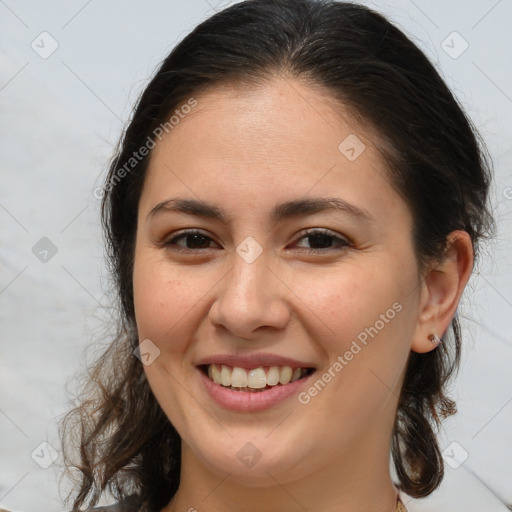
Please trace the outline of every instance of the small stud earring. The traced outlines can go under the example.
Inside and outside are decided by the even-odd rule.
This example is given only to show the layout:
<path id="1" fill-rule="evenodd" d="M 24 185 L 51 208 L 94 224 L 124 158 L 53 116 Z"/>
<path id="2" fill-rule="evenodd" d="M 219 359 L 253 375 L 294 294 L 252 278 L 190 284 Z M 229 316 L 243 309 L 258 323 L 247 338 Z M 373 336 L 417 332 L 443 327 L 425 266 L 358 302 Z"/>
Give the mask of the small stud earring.
<path id="1" fill-rule="evenodd" d="M 441 339 L 435 334 L 430 334 L 429 337 L 430 340 L 433 344 L 438 345 L 441 343 Z"/>

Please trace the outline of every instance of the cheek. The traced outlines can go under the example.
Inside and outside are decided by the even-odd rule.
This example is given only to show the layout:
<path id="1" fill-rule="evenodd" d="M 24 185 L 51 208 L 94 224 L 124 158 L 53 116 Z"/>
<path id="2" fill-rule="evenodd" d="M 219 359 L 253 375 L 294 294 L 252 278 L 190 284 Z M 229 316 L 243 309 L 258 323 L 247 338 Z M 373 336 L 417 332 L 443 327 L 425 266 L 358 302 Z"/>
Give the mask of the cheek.
<path id="1" fill-rule="evenodd" d="M 364 266 L 345 263 L 328 271 L 321 269 L 316 272 L 297 272 L 293 279 L 299 295 L 318 322 L 320 329 L 326 333 L 326 340 L 332 340 L 333 348 L 342 350 L 346 343 L 354 339 L 377 322 L 378 329 L 383 331 L 384 323 L 387 329 L 394 322 L 397 306 L 392 307 L 401 298 L 399 280 L 392 269 L 383 270 L 380 262 L 368 260 Z"/>
<path id="2" fill-rule="evenodd" d="M 223 273 L 217 269 L 205 269 L 200 266 L 174 266 L 163 253 L 144 249 L 135 258 L 133 282 L 135 314 L 139 340 L 149 339 L 158 346 L 162 354 L 182 354 L 186 360 L 190 356 L 189 351 L 197 338 L 199 330 L 204 328 L 204 319 L 208 314 L 209 300 Z M 179 360 L 174 357 L 158 359 L 160 364 L 173 365 Z"/>
<path id="3" fill-rule="evenodd" d="M 174 330 L 178 331 L 181 327 L 181 321 L 197 302 L 196 298 L 199 294 L 195 287 L 195 281 L 184 278 L 177 273 L 170 271 L 169 265 L 150 257 L 135 258 L 133 282 L 135 314 L 139 336 L 142 339 L 149 338 L 161 347 L 163 340 L 171 336 Z"/>
<path id="4" fill-rule="evenodd" d="M 314 337 L 322 346 L 327 356 L 329 367 L 322 370 L 331 374 L 326 376 L 333 384 L 328 387 L 338 396 L 344 396 L 346 410 L 370 411 L 380 407 L 390 390 L 396 389 L 410 350 L 410 340 L 414 329 L 412 295 L 408 292 L 414 282 L 414 273 L 401 271 L 398 264 L 368 259 L 365 265 L 345 265 L 328 273 L 322 272 L 301 277 L 297 274 L 295 281 L 305 290 L 302 296 L 310 311 L 309 317 L 319 326 Z"/>

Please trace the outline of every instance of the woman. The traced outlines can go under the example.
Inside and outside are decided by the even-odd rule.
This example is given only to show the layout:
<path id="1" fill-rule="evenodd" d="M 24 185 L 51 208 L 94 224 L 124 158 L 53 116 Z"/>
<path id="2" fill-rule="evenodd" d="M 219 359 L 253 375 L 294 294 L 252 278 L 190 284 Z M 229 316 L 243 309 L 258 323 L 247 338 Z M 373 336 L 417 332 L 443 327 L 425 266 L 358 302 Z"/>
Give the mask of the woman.
<path id="1" fill-rule="evenodd" d="M 305 0 L 252 0 L 233 5 L 202 23 L 171 52 L 141 96 L 111 166 L 103 192 L 103 221 L 121 309 L 119 334 L 95 366 L 81 402 L 67 417 L 62 433 L 69 466 L 79 468 L 73 510 L 96 505 L 102 493 L 110 490 L 120 502 L 113 510 L 182 511 L 405 511 L 399 493 L 422 498 L 437 488 L 443 477 L 443 463 L 435 432 L 442 418 L 455 413 L 455 405 L 444 390 L 458 364 L 461 339 L 456 309 L 473 267 L 480 239 L 493 230 L 487 202 L 491 174 L 475 130 L 427 58 L 402 32 L 369 8 L 342 2 Z M 75 443 L 79 460 L 71 455 Z"/>

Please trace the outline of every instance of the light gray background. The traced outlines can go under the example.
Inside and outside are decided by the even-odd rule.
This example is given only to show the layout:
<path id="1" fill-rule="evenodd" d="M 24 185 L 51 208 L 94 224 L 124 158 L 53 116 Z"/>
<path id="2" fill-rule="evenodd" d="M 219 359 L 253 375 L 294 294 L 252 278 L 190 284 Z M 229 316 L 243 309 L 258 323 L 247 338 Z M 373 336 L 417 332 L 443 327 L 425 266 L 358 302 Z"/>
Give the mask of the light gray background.
<path id="1" fill-rule="evenodd" d="M 99 221 L 99 202 L 93 195 L 136 97 L 168 50 L 200 21 L 228 3 L 211 0 L 152 1 L 86 0 L 39 2 L 32 0 L 0 0 L 0 314 L 1 336 L 0 369 L 0 505 L 19 511 L 63 511 L 56 484 L 62 468 L 61 454 L 49 469 L 42 469 L 31 457 L 43 462 L 49 451 L 39 444 L 46 441 L 59 450 L 55 421 L 67 408 L 66 381 L 85 364 L 84 347 L 105 339 L 109 281 L 104 268 Z M 512 502 L 512 343 L 509 324 L 512 313 L 511 222 L 512 204 L 512 80 L 511 0 L 432 1 L 420 0 L 379 0 L 365 3 L 386 14 L 413 37 L 437 66 L 485 138 L 495 163 L 494 204 L 500 230 L 494 243 L 486 248 L 482 265 L 473 278 L 460 308 L 465 326 L 465 344 L 462 369 L 452 388 L 460 413 L 446 422 L 441 443 L 452 466 L 467 453 L 467 459 L 455 470 L 447 463 L 443 487 L 426 500 L 405 500 L 410 511 L 504 512 Z M 31 250 L 42 237 L 48 237 L 58 250 L 45 264 Z M 51 39 L 39 35 L 46 30 L 58 44 L 57 50 L 45 60 L 31 47 L 32 41 L 40 53 L 51 49 Z M 465 43 L 453 33 L 457 31 L 470 47 L 455 59 Z"/>

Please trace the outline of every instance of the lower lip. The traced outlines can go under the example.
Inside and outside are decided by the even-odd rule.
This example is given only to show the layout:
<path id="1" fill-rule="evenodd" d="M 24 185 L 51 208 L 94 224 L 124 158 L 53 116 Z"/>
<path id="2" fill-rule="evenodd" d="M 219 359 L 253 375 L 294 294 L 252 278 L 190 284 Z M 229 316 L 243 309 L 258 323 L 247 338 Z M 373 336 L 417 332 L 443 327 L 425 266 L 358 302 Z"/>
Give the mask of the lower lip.
<path id="1" fill-rule="evenodd" d="M 254 392 L 234 391 L 226 387 L 217 384 L 211 380 L 205 375 L 201 369 L 197 368 L 206 389 L 211 398 L 218 404 L 227 409 L 240 412 L 253 412 L 267 410 L 283 402 L 298 392 L 316 372 L 288 384 L 275 386 L 264 391 Z"/>

